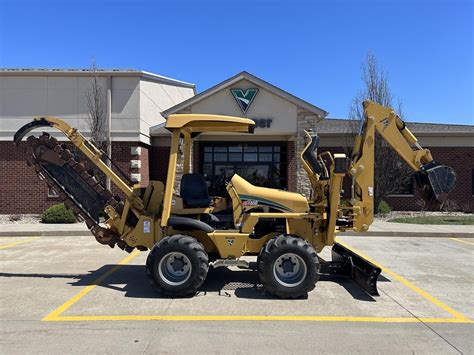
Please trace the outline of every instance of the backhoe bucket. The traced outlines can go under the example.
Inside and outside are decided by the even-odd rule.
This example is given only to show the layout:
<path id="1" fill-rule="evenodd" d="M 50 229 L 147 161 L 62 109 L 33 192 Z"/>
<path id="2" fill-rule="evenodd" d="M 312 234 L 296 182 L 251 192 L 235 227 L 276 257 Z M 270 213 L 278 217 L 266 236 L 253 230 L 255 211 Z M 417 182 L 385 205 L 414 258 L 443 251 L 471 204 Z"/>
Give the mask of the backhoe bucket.
<path id="1" fill-rule="evenodd" d="M 377 279 L 381 272 L 381 269 L 372 263 L 358 255 L 349 249 L 336 242 L 332 248 L 332 261 L 321 263 L 321 273 L 336 274 L 346 276 L 350 278 L 361 287 L 364 291 L 373 296 L 378 296 L 379 294 L 377 288 Z"/>
<path id="2" fill-rule="evenodd" d="M 434 198 L 442 203 L 446 200 L 448 195 L 455 186 L 456 178 L 456 173 L 451 167 L 441 164 L 433 160 L 432 162 L 423 166 L 420 171 L 415 174 L 416 181 L 422 195 L 425 200 L 430 200 Z"/>

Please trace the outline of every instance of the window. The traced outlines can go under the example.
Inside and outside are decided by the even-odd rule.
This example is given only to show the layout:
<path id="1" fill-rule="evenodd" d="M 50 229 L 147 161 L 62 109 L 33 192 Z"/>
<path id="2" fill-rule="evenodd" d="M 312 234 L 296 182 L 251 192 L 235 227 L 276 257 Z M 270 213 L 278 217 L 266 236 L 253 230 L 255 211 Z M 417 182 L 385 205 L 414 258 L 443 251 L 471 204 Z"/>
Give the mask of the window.
<path id="1" fill-rule="evenodd" d="M 58 198 L 59 196 L 55 189 L 51 187 L 49 187 L 48 190 L 47 196 L 50 198 Z"/>
<path id="2" fill-rule="evenodd" d="M 233 174 L 237 173 L 251 183 L 255 185 L 283 189 L 287 188 L 286 142 L 278 143 L 208 143 L 203 142 L 201 150 L 202 163 L 200 169 L 208 183 L 211 194 L 218 195 L 225 194 L 225 182 L 229 180 Z"/>
<path id="3" fill-rule="evenodd" d="M 472 169 L 471 172 L 471 193 L 473 197 L 474 195 L 474 169 Z"/>
<path id="4" fill-rule="evenodd" d="M 397 191 L 391 194 L 390 196 L 413 196 L 414 194 L 414 178 L 407 180 L 405 184 L 397 187 Z"/>

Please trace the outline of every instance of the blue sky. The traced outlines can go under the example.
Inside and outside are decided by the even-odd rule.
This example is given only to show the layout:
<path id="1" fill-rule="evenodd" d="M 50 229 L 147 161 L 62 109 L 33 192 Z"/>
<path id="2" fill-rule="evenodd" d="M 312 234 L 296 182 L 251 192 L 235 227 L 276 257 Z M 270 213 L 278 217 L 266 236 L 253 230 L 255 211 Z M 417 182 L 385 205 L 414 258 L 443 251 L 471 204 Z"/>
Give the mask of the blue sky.
<path id="1" fill-rule="evenodd" d="M 0 0 L 0 67 L 49 68 L 88 68 L 93 56 L 102 68 L 131 68 L 144 70 L 195 83 L 199 92 L 239 72 L 245 70 L 330 112 L 330 117 L 347 117 L 349 103 L 362 87 L 359 67 L 370 49 L 388 73 L 393 94 L 403 102 L 405 117 L 411 121 L 474 124 L 473 79 L 473 0 L 329 1 L 248 1 L 244 0 L 198 1 L 99 1 Z"/>

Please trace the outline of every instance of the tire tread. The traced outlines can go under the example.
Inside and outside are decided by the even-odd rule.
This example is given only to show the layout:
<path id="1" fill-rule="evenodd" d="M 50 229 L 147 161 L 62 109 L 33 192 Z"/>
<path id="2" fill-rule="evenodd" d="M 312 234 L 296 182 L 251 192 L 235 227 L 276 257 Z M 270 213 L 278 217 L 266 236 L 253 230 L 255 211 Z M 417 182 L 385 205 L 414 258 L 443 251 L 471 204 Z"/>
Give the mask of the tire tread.
<path id="1" fill-rule="evenodd" d="M 257 269 L 261 280 L 265 288 L 269 293 L 282 298 L 300 298 L 305 296 L 314 289 L 319 277 L 319 261 L 316 252 L 311 244 L 307 241 L 297 236 L 285 234 L 281 234 L 268 241 L 262 248 L 258 257 L 257 264 Z M 289 247 L 293 248 L 296 247 L 306 254 L 314 265 L 314 269 L 308 271 L 308 278 L 301 285 L 291 289 L 277 284 L 273 277 L 273 267 L 270 262 L 278 253 L 280 249 Z"/>
<path id="2" fill-rule="evenodd" d="M 168 236 L 157 242 L 148 255 L 146 263 L 146 274 L 149 282 L 153 289 L 157 291 L 161 295 L 175 297 L 188 297 L 194 295 L 204 282 L 207 276 L 209 265 L 209 259 L 203 245 L 195 238 L 187 235 L 177 234 L 176 235 Z M 160 251 L 164 248 L 172 248 L 176 245 L 180 251 L 183 247 L 195 253 L 198 261 L 198 265 L 197 267 L 198 273 L 192 281 L 185 289 L 179 291 L 166 289 L 159 284 L 156 279 L 154 273 L 155 262 Z"/>

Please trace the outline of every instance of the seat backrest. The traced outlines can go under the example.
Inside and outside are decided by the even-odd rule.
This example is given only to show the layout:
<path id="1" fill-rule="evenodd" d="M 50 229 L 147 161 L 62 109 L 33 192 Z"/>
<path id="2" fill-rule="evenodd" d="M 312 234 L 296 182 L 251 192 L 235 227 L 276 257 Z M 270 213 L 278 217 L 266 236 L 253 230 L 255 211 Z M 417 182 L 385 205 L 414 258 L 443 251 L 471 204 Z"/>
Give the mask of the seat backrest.
<path id="1" fill-rule="evenodd" d="M 244 208 L 241 200 L 237 191 L 232 183 L 228 184 L 226 188 L 228 193 L 231 198 L 232 202 L 232 206 L 233 214 L 234 225 L 240 225 L 243 217 L 244 212 Z M 238 176 L 236 173 L 233 177 Z"/>
<path id="2" fill-rule="evenodd" d="M 203 176 L 200 174 L 189 173 L 191 174 L 185 174 L 182 176 L 180 188 L 180 194 L 183 200 L 185 207 L 196 208 L 208 207 L 210 205 L 211 199 L 209 196 L 207 183 Z"/>
<path id="3" fill-rule="evenodd" d="M 164 184 L 160 181 L 155 181 L 151 180 L 149 184 L 145 190 L 142 198 L 144 205 L 145 210 L 148 214 L 152 215 L 159 214 L 161 205 L 163 199 L 164 191 Z"/>

